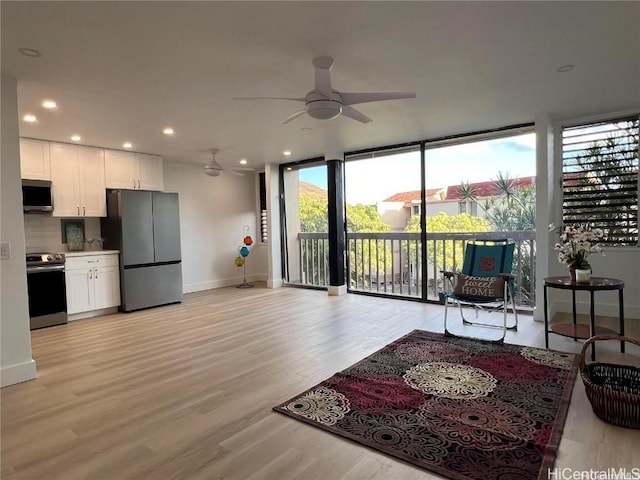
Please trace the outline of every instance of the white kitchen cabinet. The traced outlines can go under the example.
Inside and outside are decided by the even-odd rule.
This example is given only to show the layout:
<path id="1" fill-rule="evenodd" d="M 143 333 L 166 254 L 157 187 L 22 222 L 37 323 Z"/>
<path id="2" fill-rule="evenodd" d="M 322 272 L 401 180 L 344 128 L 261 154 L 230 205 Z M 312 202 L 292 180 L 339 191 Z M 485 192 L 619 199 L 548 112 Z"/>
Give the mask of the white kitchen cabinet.
<path id="1" fill-rule="evenodd" d="M 156 155 L 142 154 L 136 154 L 138 169 L 138 189 L 147 190 L 164 191 L 164 187 L 163 164 L 162 157 Z"/>
<path id="2" fill-rule="evenodd" d="M 49 142 L 47 141 L 28 138 L 20 138 L 20 153 L 21 175 L 21 179 L 47 180 L 51 180 Z"/>
<path id="3" fill-rule="evenodd" d="M 163 162 L 161 156 L 120 151 L 110 150 L 105 150 L 105 165 L 106 187 L 117 189 L 134 189 L 162 191 L 164 189 Z"/>
<path id="4" fill-rule="evenodd" d="M 101 217 L 106 216 L 106 194 L 104 164 L 104 150 L 99 148 L 57 143 L 51 142 L 50 146 L 52 193 L 54 205 L 53 216 L 62 217 Z"/>
<path id="5" fill-rule="evenodd" d="M 67 303 L 67 311 L 69 315 L 120 306 L 120 281 L 117 255 L 97 255 L 66 257 L 65 272 Z"/>

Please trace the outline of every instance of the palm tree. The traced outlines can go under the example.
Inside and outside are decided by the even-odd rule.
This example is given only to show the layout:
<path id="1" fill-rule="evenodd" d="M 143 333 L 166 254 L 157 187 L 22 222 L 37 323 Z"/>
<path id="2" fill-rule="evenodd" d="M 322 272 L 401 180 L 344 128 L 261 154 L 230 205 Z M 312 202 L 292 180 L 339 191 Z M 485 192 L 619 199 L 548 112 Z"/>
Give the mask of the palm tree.
<path id="1" fill-rule="evenodd" d="M 494 230 L 500 232 L 511 231 L 534 230 L 536 215 L 536 194 L 534 185 L 522 186 L 507 173 L 499 171 L 496 179 L 493 179 L 493 195 L 484 201 L 484 205 L 480 205 L 475 187 L 467 182 L 460 185 L 457 190 L 462 198 L 472 201 L 483 208 L 485 216 Z M 520 262 L 521 277 L 518 282 L 516 302 L 521 305 L 533 304 L 533 290 L 535 286 L 534 272 L 535 244 L 531 243 L 519 243 L 514 257 Z"/>

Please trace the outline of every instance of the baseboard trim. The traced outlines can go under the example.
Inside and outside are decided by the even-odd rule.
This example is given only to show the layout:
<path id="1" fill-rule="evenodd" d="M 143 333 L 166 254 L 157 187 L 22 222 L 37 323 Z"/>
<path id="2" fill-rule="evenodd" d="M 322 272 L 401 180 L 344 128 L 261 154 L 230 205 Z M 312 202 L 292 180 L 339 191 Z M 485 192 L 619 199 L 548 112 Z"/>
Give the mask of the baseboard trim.
<path id="1" fill-rule="evenodd" d="M 0 388 L 35 379 L 37 377 L 36 364 L 35 360 L 32 359 L 25 363 L 3 368 L 0 371 Z"/>
<path id="2" fill-rule="evenodd" d="M 108 308 L 79 313 L 73 314 L 68 314 L 68 321 L 74 321 L 83 319 L 115 313 L 118 311 L 118 307 L 112 307 Z"/>
<path id="3" fill-rule="evenodd" d="M 183 287 L 183 293 L 191 293 L 213 289 L 238 285 L 244 281 L 242 276 L 237 277 L 232 277 L 206 282 L 190 284 L 185 284 Z M 251 275 L 247 275 L 247 282 L 266 281 L 264 274 L 253 274 Z"/>

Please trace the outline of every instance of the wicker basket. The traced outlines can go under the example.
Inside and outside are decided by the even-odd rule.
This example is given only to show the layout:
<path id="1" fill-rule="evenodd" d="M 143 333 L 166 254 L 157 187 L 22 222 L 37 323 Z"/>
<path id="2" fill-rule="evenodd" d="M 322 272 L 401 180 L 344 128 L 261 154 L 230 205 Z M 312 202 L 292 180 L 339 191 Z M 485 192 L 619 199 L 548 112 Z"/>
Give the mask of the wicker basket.
<path id="1" fill-rule="evenodd" d="M 617 335 L 602 335 L 589 338 L 583 345 L 580 358 L 580 371 L 586 393 L 595 414 L 604 421 L 616 425 L 629 428 L 640 429 L 640 368 L 632 366 L 595 362 L 586 365 L 585 356 L 589 345 L 597 341 L 606 340 L 615 340 L 628 342 L 640 346 L 640 342 L 630 338 Z"/>

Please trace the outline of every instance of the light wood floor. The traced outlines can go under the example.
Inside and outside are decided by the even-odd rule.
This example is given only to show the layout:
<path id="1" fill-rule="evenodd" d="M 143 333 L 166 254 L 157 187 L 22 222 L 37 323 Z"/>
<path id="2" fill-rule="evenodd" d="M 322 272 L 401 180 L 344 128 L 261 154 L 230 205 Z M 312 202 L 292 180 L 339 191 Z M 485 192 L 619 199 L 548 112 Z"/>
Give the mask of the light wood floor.
<path id="1" fill-rule="evenodd" d="M 32 332 L 33 354 L 39 371 L 37 380 L 1 389 L 1 414 L 2 480 L 62 479 L 223 479 L 427 479 L 440 477 L 270 410 L 273 406 L 303 391 L 416 328 L 442 332 L 442 310 L 441 306 L 355 295 L 330 297 L 323 291 L 283 288 L 272 290 L 260 286 L 252 289 L 226 288 L 186 295 L 184 303 L 130 314 L 113 314 Z M 582 470 L 640 466 L 640 431 L 614 427 L 594 417 L 578 376 L 556 466 Z M 507 342 L 543 347 L 543 325 L 524 315 L 517 333 L 508 333 Z M 553 335 L 551 348 L 578 352 L 581 343 Z M 598 354 L 619 361 L 618 343 L 602 343 Z M 628 332 L 638 339 L 638 322 L 629 322 Z M 630 347 L 629 360 L 640 360 L 640 349 Z"/>

